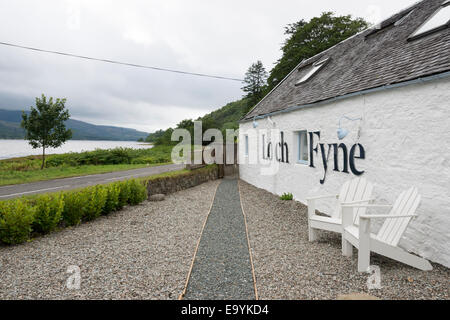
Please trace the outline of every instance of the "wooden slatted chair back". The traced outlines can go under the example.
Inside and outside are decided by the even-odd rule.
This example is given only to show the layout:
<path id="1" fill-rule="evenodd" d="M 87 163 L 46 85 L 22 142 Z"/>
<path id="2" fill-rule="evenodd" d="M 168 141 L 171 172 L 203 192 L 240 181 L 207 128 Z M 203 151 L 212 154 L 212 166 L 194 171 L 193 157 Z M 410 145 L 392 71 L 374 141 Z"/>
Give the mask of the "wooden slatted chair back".
<path id="1" fill-rule="evenodd" d="M 371 199 L 373 189 L 373 185 L 364 178 L 357 178 L 352 180 L 345 183 L 342 187 L 340 192 L 339 197 L 338 205 L 332 218 L 342 218 L 342 212 L 341 203 L 346 203 L 358 201 L 362 201 L 367 200 L 367 202 L 363 202 L 359 204 L 368 204 Z M 358 208 L 354 210 L 354 224 L 359 225 L 359 215 L 366 213 L 367 208 Z"/>
<path id="2" fill-rule="evenodd" d="M 379 231 L 377 235 L 377 239 L 388 244 L 393 246 L 397 246 L 401 238 L 412 218 L 413 217 L 403 217 L 401 218 L 386 219 Z M 395 202 L 391 211 L 390 214 L 403 216 L 408 215 L 414 215 L 421 201 L 421 197 L 418 192 L 418 188 L 413 187 L 401 193 Z"/>

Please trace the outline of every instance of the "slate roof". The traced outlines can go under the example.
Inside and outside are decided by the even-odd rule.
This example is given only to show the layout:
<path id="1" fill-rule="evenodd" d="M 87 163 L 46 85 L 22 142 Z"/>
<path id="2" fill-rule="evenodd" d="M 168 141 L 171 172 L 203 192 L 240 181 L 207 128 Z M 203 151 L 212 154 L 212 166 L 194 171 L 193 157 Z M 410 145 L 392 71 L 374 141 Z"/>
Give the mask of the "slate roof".
<path id="1" fill-rule="evenodd" d="M 382 22 L 379 26 L 368 29 L 301 63 L 270 93 L 245 116 L 242 121 L 250 120 L 257 116 L 265 115 L 297 106 L 311 104 L 349 94 L 383 86 L 407 81 L 431 75 L 450 71 L 450 28 L 448 24 L 444 29 L 408 42 L 408 37 L 424 23 L 445 1 L 441 0 L 424 0 Z M 309 80 L 299 85 L 294 85 L 312 68 L 311 64 L 330 57 L 329 62 Z"/>

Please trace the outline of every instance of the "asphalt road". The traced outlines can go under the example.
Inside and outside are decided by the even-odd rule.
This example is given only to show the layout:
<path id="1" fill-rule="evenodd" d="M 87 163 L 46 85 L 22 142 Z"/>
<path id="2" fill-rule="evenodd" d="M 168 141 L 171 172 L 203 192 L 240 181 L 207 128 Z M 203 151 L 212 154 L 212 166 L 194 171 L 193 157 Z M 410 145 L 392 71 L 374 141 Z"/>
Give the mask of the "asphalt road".
<path id="1" fill-rule="evenodd" d="M 183 169 L 185 165 L 172 164 L 171 165 L 157 166 L 146 168 L 100 174 L 51 180 L 15 185 L 4 186 L 0 187 L 0 200 L 2 200 L 19 197 L 27 195 L 50 192 L 57 192 L 63 190 L 68 190 L 93 185 L 110 183 L 111 182 L 135 178 L 149 176 L 166 172 L 175 171 Z"/>

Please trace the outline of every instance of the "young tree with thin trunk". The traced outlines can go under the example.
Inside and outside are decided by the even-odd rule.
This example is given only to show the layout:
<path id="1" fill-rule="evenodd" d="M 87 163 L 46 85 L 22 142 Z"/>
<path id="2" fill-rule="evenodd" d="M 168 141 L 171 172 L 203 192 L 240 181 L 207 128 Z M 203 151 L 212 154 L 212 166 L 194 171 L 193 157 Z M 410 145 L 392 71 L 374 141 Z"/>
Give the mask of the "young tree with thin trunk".
<path id="1" fill-rule="evenodd" d="M 22 114 L 22 118 L 21 127 L 26 130 L 25 138 L 34 149 L 39 148 L 43 148 L 41 171 L 45 165 L 45 152 L 47 148 L 51 147 L 55 148 L 59 147 L 73 136 L 70 129 L 66 129 L 65 123 L 70 117 L 69 111 L 65 107 L 66 99 L 58 99 L 54 102 L 52 96 L 48 101 L 43 93 L 41 98 L 36 98 L 36 108 L 31 107 L 31 111 L 28 116 L 24 111 Z"/>

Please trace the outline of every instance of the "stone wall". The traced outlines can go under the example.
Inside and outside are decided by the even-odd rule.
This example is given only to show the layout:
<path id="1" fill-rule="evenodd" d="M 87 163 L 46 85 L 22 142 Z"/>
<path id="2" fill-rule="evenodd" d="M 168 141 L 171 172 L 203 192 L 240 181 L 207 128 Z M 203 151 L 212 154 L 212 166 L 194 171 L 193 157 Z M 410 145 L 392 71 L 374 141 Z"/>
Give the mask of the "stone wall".
<path id="1" fill-rule="evenodd" d="M 192 170 L 191 171 L 172 176 L 158 178 L 154 179 L 149 179 L 147 188 L 149 196 L 157 194 L 169 194 L 186 189 L 191 188 L 206 182 L 218 179 L 218 167 L 215 165 L 211 165 L 203 168 Z"/>

